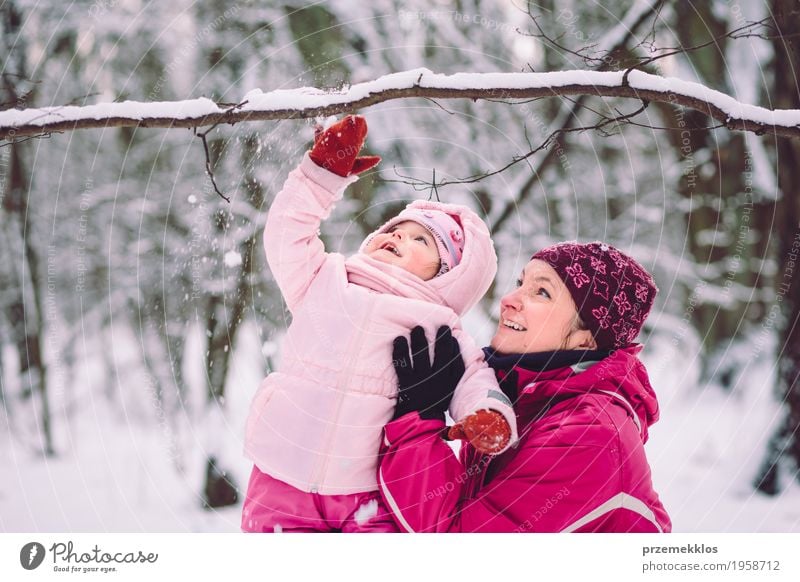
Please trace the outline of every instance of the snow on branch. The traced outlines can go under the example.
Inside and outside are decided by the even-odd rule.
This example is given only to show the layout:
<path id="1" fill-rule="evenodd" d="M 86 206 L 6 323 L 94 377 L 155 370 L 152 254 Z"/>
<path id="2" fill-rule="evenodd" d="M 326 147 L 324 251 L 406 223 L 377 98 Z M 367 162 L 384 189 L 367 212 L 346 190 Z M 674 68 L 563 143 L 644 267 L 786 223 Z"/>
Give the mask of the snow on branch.
<path id="1" fill-rule="evenodd" d="M 79 106 L 50 107 L 0 111 L 0 139 L 11 141 L 21 137 L 38 136 L 77 129 L 115 127 L 193 128 L 218 124 L 251 121 L 317 117 L 356 111 L 375 104 L 394 99 L 418 97 L 444 99 L 493 99 L 534 98 L 565 95 L 587 95 L 630 98 L 646 101 L 658 101 L 698 110 L 717 120 L 729 129 L 789 137 L 800 137 L 800 110 L 771 110 L 740 102 L 730 96 L 697 83 L 654 75 L 637 70 L 606 72 L 584 70 L 536 73 L 459 73 L 451 75 L 436 74 L 427 69 L 416 69 L 383 76 L 375 80 L 333 90 L 324 90 L 306 87 L 265 93 L 258 89 L 248 92 L 238 104 L 218 104 L 205 98 L 173 102 L 126 102 Z"/>

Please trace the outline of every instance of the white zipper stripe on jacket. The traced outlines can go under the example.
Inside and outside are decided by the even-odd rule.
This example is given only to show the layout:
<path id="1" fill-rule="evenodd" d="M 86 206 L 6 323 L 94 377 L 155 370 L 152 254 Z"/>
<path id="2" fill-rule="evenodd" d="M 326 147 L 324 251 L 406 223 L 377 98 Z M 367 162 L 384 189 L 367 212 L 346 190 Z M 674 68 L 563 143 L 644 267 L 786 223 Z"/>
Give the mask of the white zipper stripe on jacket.
<path id="1" fill-rule="evenodd" d="M 565 528 L 561 530 L 561 533 L 570 533 L 606 514 L 619 509 L 627 509 L 636 513 L 643 517 L 652 523 L 659 533 L 664 533 L 651 509 L 642 500 L 623 492 L 616 495 L 592 511 L 588 513 Z"/>
<path id="2" fill-rule="evenodd" d="M 636 425 L 641 436 L 642 430 L 641 422 L 637 414 L 628 400 L 621 395 L 615 392 L 603 390 L 597 390 L 597 392 L 603 393 L 614 397 L 624 404 L 628 408 L 631 413 L 633 420 Z"/>
<path id="3" fill-rule="evenodd" d="M 402 527 L 409 533 L 416 533 L 408 523 L 402 514 L 397 504 L 385 483 L 382 473 L 382 469 L 379 469 L 379 481 L 380 487 L 384 494 L 384 496 L 393 514 Z"/>

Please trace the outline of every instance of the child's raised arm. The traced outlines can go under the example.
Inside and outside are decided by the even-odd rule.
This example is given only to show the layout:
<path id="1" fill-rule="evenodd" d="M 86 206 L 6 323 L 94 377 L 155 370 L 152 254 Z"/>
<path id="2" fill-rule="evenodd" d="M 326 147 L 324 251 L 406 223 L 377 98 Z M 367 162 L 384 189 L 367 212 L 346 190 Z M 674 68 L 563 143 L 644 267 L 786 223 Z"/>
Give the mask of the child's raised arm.
<path id="1" fill-rule="evenodd" d="M 376 165 L 381 160 L 376 156 L 357 157 L 366 137 L 366 122 L 361 116 L 349 116 L 317 135 L 314 147 L 304 157 L 300 165 L 290 173 L 282 189 L 276 196 L 269 210 L 264 233 L 264 245 L 268 263 L 291 312 L 301 302 L 313 279 L 321 267 L 325 258 L 324 247 L 318 235 L 320 223 L 329 216 L 335 202 L 340 200 L 346 187 L 358 179 L 358 174 Z"/>

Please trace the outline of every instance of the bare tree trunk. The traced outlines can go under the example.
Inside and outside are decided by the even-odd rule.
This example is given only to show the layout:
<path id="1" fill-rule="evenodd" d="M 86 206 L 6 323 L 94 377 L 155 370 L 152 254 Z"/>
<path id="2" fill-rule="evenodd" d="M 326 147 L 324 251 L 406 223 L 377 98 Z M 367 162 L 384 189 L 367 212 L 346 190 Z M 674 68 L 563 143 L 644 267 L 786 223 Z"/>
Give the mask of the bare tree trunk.
<path id="1" fill-rule="evenodd" d="M 208 314 L 207 334 L 209 338 L 207 371 L 209 381 L 208 406 L 218 406 L 224 408 L 225 383 L 228 373 L 230 361 L 237 334 L 244 317 L 246 308 L 250 301 L 253 282 L 254 251 L 258 248 L 260 233 L 254 230 L 240 246 L 238 250 L 242 260 L 233 296 L 228 299 L 229 311 L 223 296 L 217 294 L 211 298 Z M 205 504 L 210 507 L 217 507 L 234 504 L 238 501 L 237 488 L 223 465 L 224 461 L 211 456 L 207 459 L 206 494 Z M 260 183 L 253 174 L 258 148 L 258 136 L 253 133 L 244 139 L 242 146 L 243 183 L 249 205 L 256 209 L 262 208 L 264 200 L 263 190 Z"/>
<path id="2" fill-rule="evenodd" d="M 769 254 L 769 226 L 762 232 L 775 212 L 774 201 L 764 200 L 747 184 L 748 172 L 752 173 L 752 159 L 743 135 L 713 129 L 707 112 L 674 107 L 665 103 L 656 104 L 667 125 L 680 130 L 667 132 L 666 136 L 673 148 L 682 171 L 676 189 L 687 205 L 685 241 L 700 280 L 715 288 L 714 301 L 702 301 L 693 308 L 693 325 L 703 343 L 701 384 L 712 382 L 731 389 L 748 360 L 731 353 L 730 344 L 761 322 L 766 310 L 761 291 L 771 281 L 760 275 L 760 265 Z M 712 3 L 698 4 L 694 11 L 681 17 L 682 25 L 675 28 L 681 45 L 687 47 L 699 45 L 714 37 L 721 38 L 730 26 L 724 15 L 715 13 Z M 734 40 L 723 38 L 712 48 L 683 55 L 704 80 L 723 90 L 729 87 L 725 54 Z M 754 288 L 753 298 L 737 296 L 737 288 Z"/>
<path id="3" fill-rule="evenodd" d="M 4 370 L 2 354 L 2 350 L 4 343 L 2 335 L 2 329 L 0 329 L 0 407 L 4 410 L 7 415 L 9 415 L 9 411 L 6 405 L 4 374 L 5 374 Z"/>
<path id="4" fill-rule="evenodd" d="M 22 398 L 39 400 L 33 406 L 39 406 L 38 418 L 40 422 L 41 451 L 48 456 L 54 455 L 47 387 L 47 377 L 42 355 L 43 319 L 39 256 L 34 243 L 28 207 L 29 181 L 22 154 L 25 144 L 11 144 L 9 171 L 6 190 L 2 199 L 2 208 L 9 226 L 6 230 L 7 239 L 14 246 L 8 249 L 14 264 L 21 264 L 21 269 L 11 268 L 11 292 L 3 307 L 20 360 L 20 375 L 23 380 Z M 24 41 L 20 37 L 23 16 L 12 1 L 0 6 L 0 20 L 3 45 L 8 52 L 2 78 L 1 101 L 12 107 L 27 107 L 31 93 L 22 93 L 19 87 L 27 83 Z"/>
<path id="5" fill-rule="evenodd" d="M 10 187 L 4 206 L 15 229 L 10 229 L 11 236 L 16 237 L 23 255 L 19 284 L 16 288 L 17 298 L 7 308 L 7 314 L 20 360 L 20 375 L 23 379 L 23 398 L 39 398 L 41 428 L 42 434 L 42 451 L 49 456 L 54 454 L 51 430 L 46 370 L 42 357 L 42 335 L 43 329 L 41 291 L 39 273 L 39 257 L 31 236 L 30 216 L 27 206 L 28 184 L 19 150 L 20 146 L 16 144 L 12 146 Z M 24 287 L 28 287 L 30 294 L 26 297 Z M 28 285 L 23 285 L 26 276 Z"/>
<path id="6" fill-rule="evenodd" d="M 162 296 L 150 297 L 146 295 L 146 299 L 139 306 L 130 301 L 131 323 L 140 339 L 142 362 L 150 377 L 155 400 L 154 404 L 156 419 L 159 425 L 159 432 L 167 442 L 165 444 L 174 467 L 180 474 L 185 470 L 184 460 L 177 445 L 177 427 L 176 417 L 179 408 L 183 408 L 185 403 L 185 393 L 182 370 L 180 364 L 182 360 L 182 342 L 177 341 L 172 345 L 166 328 L 169 324 Z"/>
<path id="7" fill-rule="evenodd" d="M 777 162 L 779 186 L 782 193 L 779 210 L 779 266 L 776 293 L 777 303 L 771 307 L 769 318 L 780 322 L 778 353 L 778 395 L 784 405 L 782 416 L 768 444 L 767 453 L 755 482 L 755 488 L 772 496 L 781 490 L 780 469 L 800 477 L 800 329 L 800 194 L 800 142 L 781 138 L 777 143 Z M 800 68 L 800 48 L 796 36 L 800 30 L 800 7 L 797 2 L 789 0 L 773 0 L 772 7 L 779 33 L 774 39 L 775 57 L 773 98 L 776 107 L 800 108 L 800 84 L 796 73 Z"/>

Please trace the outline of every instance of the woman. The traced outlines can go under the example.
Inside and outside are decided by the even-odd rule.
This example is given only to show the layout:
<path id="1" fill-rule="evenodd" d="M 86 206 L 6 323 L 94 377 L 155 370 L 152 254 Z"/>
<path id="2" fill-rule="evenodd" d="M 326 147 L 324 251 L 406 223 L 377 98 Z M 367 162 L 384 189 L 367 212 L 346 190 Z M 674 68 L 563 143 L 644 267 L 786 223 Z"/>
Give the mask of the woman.
<path id="1" fill-rule="evenodd" d="M 406 338 L 396 338 L 393 357 L 401 388 L 394 419 L 386 426 L 379 475 L 381 493 L 399 526 L 406 531 L 447 532 L 669 532 L 672 524 L 653 487 L 644 448 L 650 425 L 658 419 L 658 404 L 644 367 L 636 356 L 642 346 L 632 343 L 651 309 L 657 289 L 650 275 L 634 259 L 603 243 L 562 243 L 536 253 L 525 267 L 516 289 L 501 299 L 500 322 L 486 355 L 517 415 L 520 439 L 517 445 L 497 457 L 480 456 L 467 441 L 457 459 L 444 439 L 444 413 L 463 369 L 458 345 L 446 328 L 440 329 L 435 342 L 433 364 L 429 360 L 427 343 L 420 327 L 411 332 L 411 354 Z M 473 441 L 492 435 L 493 425 L 453 428 L 448 435 Z"/>

